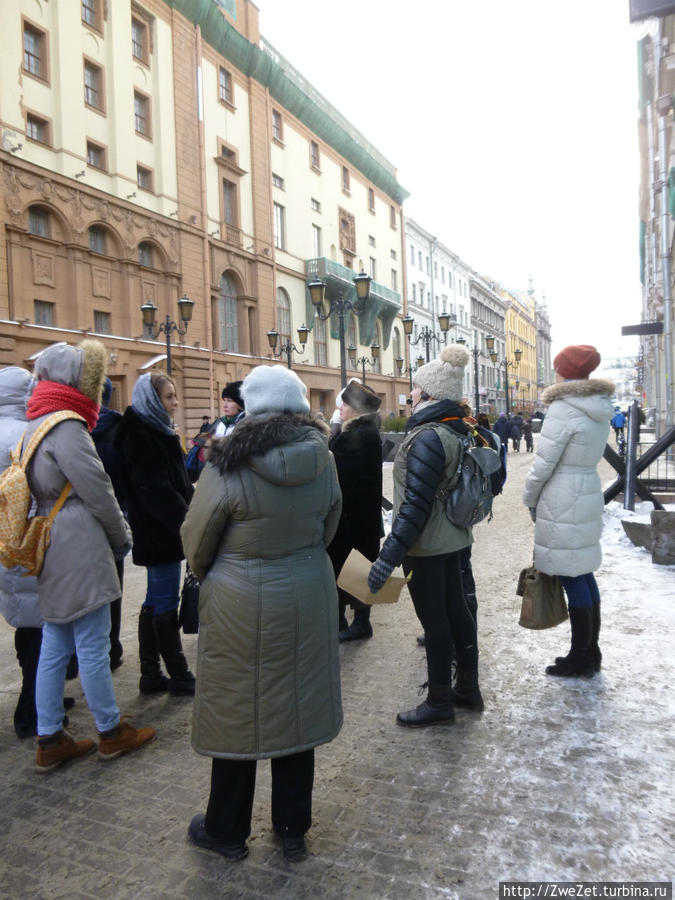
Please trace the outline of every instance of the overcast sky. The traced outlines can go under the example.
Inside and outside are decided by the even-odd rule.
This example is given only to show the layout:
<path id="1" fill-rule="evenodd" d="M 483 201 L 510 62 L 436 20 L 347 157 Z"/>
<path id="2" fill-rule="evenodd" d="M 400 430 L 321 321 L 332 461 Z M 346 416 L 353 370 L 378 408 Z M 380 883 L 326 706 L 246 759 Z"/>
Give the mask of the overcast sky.
<path id="1" fill-rule="evenodd" d="M 594 343 L 605 356 L 637 352 L 637 339 L 621 339 L 621 325 L 639 323 L 641 306 L 638 251 L 637 40 L 642 33 L 628 23 L 628 0 L 575 0 L 554 4 L 536 0 L 339 0 L 258 0 L 261 33 L 397 167 L 400 183 L 411 193 L 403 211 L 478 270 L 515 289 L 527 289 L 530 274 L 539 300 L 545 295 L 551 318 L 554 351 L 569 343 Z"/>

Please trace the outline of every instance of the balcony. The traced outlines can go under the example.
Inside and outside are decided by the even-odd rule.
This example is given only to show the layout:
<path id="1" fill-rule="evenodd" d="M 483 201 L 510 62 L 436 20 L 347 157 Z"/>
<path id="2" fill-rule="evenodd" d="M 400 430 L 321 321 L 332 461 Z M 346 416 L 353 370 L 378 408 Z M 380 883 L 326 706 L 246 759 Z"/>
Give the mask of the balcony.
<path id="1" fill-rule="evenodd" d="M 358 317 L 359 344 L 369 347 L 377 336 L 376 321 L 379 317 L 381 323 L 383 350 L 389 346 L 392 326 L 395 319 L 401 312 L 402 304 L 400 294 L 393 290 L 372 280 L 370 286 L 370 294 L 365 313 Z M 337 298 L 340 293 L 358 309 L 358 304 L 355 287 L 353 281 L 354 271 L 326 257 L 305 260 L 306 281 L 320 278 L 326 285 L 326 297 L 327 301 Z M 337 340 L 339 336 L 339 327 L 337 317 L 334 313 L 330 320 L 331 337 Z M 306 293 L 307 321 L 313 322 L 314 312 L 308 290 Z"/>

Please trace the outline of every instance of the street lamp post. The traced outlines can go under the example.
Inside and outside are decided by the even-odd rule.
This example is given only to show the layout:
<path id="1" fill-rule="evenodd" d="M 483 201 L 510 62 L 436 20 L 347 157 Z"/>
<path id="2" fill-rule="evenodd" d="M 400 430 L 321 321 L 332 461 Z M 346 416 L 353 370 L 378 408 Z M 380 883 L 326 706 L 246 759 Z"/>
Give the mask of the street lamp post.
<path id="1" fill-rule="evenodd" d="M 444 311 L 437 316 L 442 336 L 435 332 L 427 325 L 421 328 L 416 338 L 413 341 L 412 336 L 414 322 L 414 318 L 409 315 L 402 318 L 402 322 L 405 334 L 408 338 L 409 345 L 416 345 L 421 341 L 425 344 L 426 358 L 426 362 L 430 362 L 430 346 L 433 342 L 447 344 L 447 333 L 449 329 L 457 324 L 457 317 L 453 314 L 449 314 Z"/>
<path id="2" fill-rule="evenodd" d="M 380 355 L 380 346 L 375 340 L 371 345 L 372 360 L 370 357 L 362 356 L 357 359 L 356 355 L 357 351 L 356 347 L 350 345 L 347 349 L 351 365 L 355 367 L 360 364 L 362 368 L 362 383 L 366 384 L 366 376 L 365 371 L 366 365 L 374 367 Z"/>
<path id="3" fill-rule="evenodd" d="M 401 357 L 396 357 L 395 360 L 398 375 L 400 376 L 405 373 L 409 375 L 409 381 L 410 391 L 412 391 L 413 385 L 413 381 L 412 376 L 415 371 L 423 365 L 425 361 L 423 356 L 418 356 L 416 361 L 417 365 L 413 366 L 412 363 L 404 367 L 404 359 Z"/>
<path id="4" fill-rule="evenodd" d="M 506 411 L 507 417 L 511 413 L 511 403 L 509 391 L 508 372 L 509 367 L 519 366 L 522 355 L 522 350 L 518 348 L 514 350 L 514 354 L 515 360 L 510 360 L 506 357 L 498 363 L 498 355 L 494 350 L 495 338 L 492 336 L 486 336 L 486 347 L 490 353 L 490 357 L 493 363 L 504 367 L 505 383 L 505 393 Z"/>
<path id="5" fill-rule="evenodd" d="M 479 380 L 479 374 L 478 359 L 481 352 L 478 346 L 468 350 L 473 355 L 474 361 L 474 399 L 475 403 L 474 408 L 474 416 L 477 416 L 480 411 Z M 466 339 L 461 336 L 457 339 L 457 343 L 462 344 L 466 344 Z"/>
<path id="6" fill-rule="evenodd" d="M 328 309 L 324 312 L 325 283 L 318 278 L 308 284 L 311 301 L 316 310 L 316 314 L 320 319 L 325 321 L 334 312 L 338 315 L 339 329 L 341 388 L 345 387 L 347 382 L 346 371 L 345 330 L 344 317 L 350 311 L 359 316 L 365 312 L 365 308 L 357 309 L 351 301 L 344 298 L 343 293 L 339 293 L 338 297 L 331 300 Z M 353 277 L 357 295 L 357 300 L 365 304 L 369 296 L 371 278 L 364 271 Z"/>
<path id="7" fill-rule="evenodd" d="M 277 349 L 279 334 L 274 328 L 267 332 L 267 336 L 270 349 L 275 357 L 280 357 L 285 354 L 287 358 L 287 368 L 292 369 L 292 353 L 294 352 L 301 356 L 305 352 L 309 329 L 304 325 L 297 329 L 298 337 L 301 347 L 297 348 L 290 340 Z"/>
<path id="8" fill-rule="evenodd" d="M 179 336 L 185 335 L 192 317 L 194 303 L 186 294 L 177 301 L 179 310 L 181 324 L 178 324 L 167 314 L 164 322 L 155 323 L 157 308 L 149 299 L 140 307 L 142 313 L 144 326 L 154 341 L 163 332 L 166 336 L 167 374 L 170 378 L 172 374 L 171 347 L 171 334 L 174 330 Z"/>

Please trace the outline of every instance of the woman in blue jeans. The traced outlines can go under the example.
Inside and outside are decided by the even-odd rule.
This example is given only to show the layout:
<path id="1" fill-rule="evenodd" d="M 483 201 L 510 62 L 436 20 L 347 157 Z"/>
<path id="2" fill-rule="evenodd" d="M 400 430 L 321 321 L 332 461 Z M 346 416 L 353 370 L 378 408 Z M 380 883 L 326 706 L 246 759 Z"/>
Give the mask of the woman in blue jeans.
<path id="1" fill-rule="evenodd" d="M 183 651 L 178 622 L 181 564 L 184 557 L 180 531 L 193 491 L 185 466 L 185 457 L 172 422 L 178 403 L 174 382 L 163 373 L 143 374 L 134 385 L 132 400 L 119 425 L 115 443 L 121 458 L 121 474 L 127 499 L 129 519 L 134 539 L 133 561 L 147 568 L 147 593 L 139 617 L 138 633 L 141 676 L 138 689 L 145 694 L 167 692 L 173 695 L 194 695 L 194 676 L 190 671 Z M 169 675 L 167 679 L 160 667 L 160 654 Z"/>
<path id="2" fill-rule="evenodd" d="M 588 378 L 600 363 L 600 354 L 591 345 L 574 345 L 565 348 L 555 357 L 556 384 L 546 389 L 541 399 L 550 406 L 541 431 L 536 455 L 526 480 L 523 499 L 535 523 L 535 566 L 540 572 L 559 576 L 567 596 L 571 629 L 571 645 L 569 653 L 546 668 L 546 674 L 562 677 L 592 677 L 600 668 L 602 659 L 599 644 L 600 620 L 600 594 L 593 574 L 600 566 L 602 557 L 600 541 L 604 506 L 603 492 L 596 467 L 602 457 L 608 436 L 613 409 L 610 399 L 614 392 L 612 381 Z"/>

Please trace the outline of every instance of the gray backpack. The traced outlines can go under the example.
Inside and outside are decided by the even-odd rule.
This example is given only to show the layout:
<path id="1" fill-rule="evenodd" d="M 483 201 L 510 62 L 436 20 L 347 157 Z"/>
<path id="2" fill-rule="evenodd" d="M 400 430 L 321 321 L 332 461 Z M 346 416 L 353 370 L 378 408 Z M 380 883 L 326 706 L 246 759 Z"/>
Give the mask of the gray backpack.
<path id="1" fill-rule="evenodd" d="M 469 528 L 486 518 L 491 519 L 493 496 L 491 476 L 501 468 L 500 453 L 489 447 L 476 446 L 471 438 L 461 438 L 463 449 L 458 468 L 449 485 L 436 495 L 440 498 L 445 498 L 445 508 L 446 516 L 451 523 L 460 528 Z"/>

